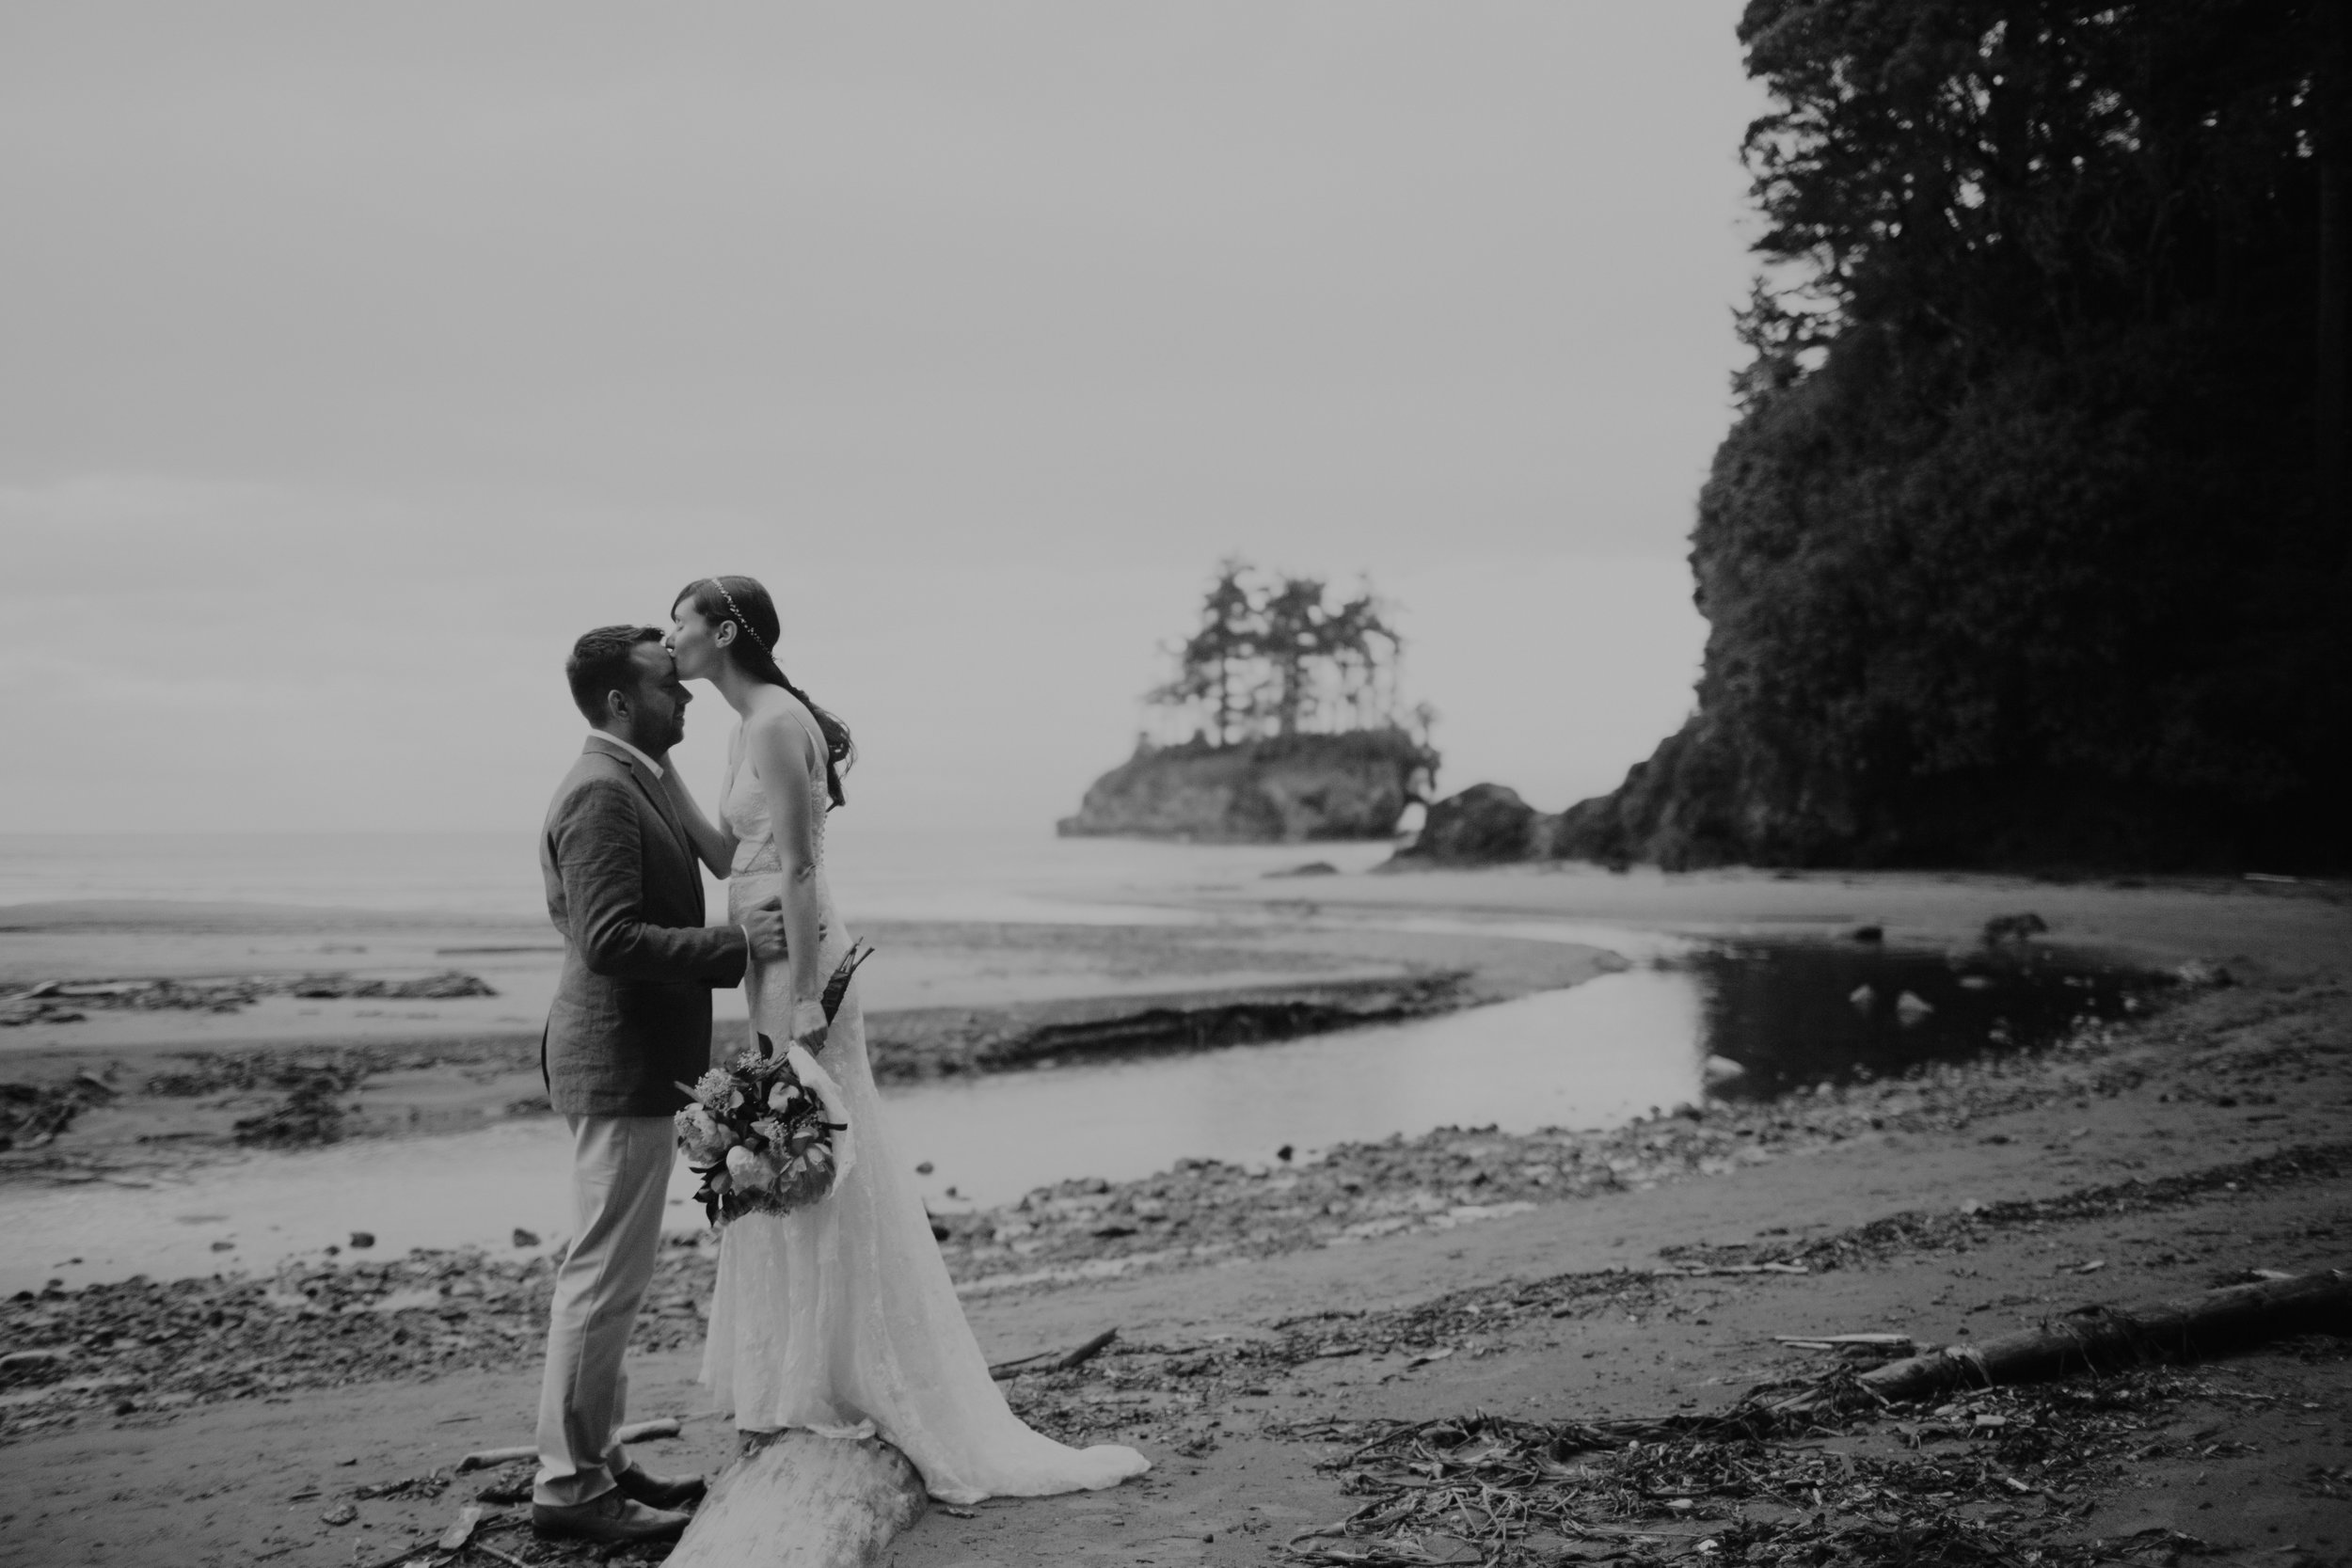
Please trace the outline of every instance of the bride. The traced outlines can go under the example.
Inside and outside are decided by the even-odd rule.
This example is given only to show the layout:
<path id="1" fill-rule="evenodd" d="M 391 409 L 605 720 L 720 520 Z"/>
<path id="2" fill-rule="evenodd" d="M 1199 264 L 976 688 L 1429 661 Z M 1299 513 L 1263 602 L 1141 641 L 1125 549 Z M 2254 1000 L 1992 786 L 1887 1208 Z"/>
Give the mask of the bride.
<path id="1" fill-rule="evenodd" d="M 951 1503 L 1109 1487 L 1150 1467 L 1140 1453 L 1120 1446 L 1072 1449 L 1027 1428 L 1009 1408 L 965 1321 L 918 1195 L 889 1142 L 869 1066 L 856 984 L 827 1026 L 818 989 L 852 944 L 826 885 L 823 842 L 828 810 L 844 802 L 839 775 L 854 755 L 847 728 L 786 678 L 773 657 L 781 626 L 770 594 L 752 578 L 701 578 L 677 594 L 668 643 L 680 678 L 709 680 L 739 716 L 714 825 L 668 769 L 674 798 L 705 864 L 727 882 L 732 914 L 782 896 L 788 957 L 753 964 L 745 979 L 754 1029 L 781 1047 L 795 1040 L 815 1055 L 839 1084 L 855 1156 L 826 1200 L 789 1214 L 752 1213 L 729 1221 L 723 1234 L 702 1378 L 745 1432 L 799 1427 L 835 1436 L 881 1435 L 913 1461 L 932 1497 Z"/>

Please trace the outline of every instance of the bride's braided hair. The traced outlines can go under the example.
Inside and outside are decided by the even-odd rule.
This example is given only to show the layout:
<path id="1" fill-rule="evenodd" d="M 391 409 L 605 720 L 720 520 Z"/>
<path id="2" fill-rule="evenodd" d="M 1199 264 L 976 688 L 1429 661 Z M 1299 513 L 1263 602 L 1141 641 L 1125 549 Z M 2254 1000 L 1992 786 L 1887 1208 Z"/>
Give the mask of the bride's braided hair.
<path id="1" fill-rule="evenodd" d="M 783 688 L 803 705 L 814 717 L 825 740 L 827 791 L 834 806 L 847 803 L 839 778 L 852 764 L 856 755 L 849 728 L 840 719 L 818 705 L 782 673 L 772 652 L 780 637 L 780 623 L 771 595 L 755 578 L 738 575 L 700 578 L 679 592 L 673 603 L 691 602 L 709 623 L 732 622 L 741 634 L 726 646 L 727 655 L 753 678 Z"/>

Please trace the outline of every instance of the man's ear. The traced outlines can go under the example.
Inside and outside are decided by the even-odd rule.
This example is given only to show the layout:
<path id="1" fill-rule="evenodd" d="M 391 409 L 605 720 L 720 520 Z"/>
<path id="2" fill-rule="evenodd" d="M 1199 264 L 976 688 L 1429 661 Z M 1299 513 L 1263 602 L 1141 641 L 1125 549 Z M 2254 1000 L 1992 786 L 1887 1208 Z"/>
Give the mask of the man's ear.
<path id="1" fill-rule="evenodd" d="M 632 705 L 629 692 L 623 688 L 609 689 L 605 696 L 606 719 L 626 721 L 630 717 Z"/>

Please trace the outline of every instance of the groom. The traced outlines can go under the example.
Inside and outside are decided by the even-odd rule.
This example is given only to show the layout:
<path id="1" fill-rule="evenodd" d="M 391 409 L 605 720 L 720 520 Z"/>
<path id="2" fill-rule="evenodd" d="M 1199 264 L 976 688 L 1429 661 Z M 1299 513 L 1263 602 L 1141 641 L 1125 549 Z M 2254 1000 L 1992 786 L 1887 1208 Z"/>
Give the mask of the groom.
<path id="1" fill-rule="evenodd" d="M 551 920 L 566 940 L 564 964 L 543 1039 L 543 1069 L 552 1104 L 571 1131 L 576 1235 L 556 1275 L 539 1418 L 532 1521 L 542 1533 L 605 1542 L 671 1539 L 689 1523 L 681 1509 L 704 1494 L 702 1478 L 659 1479 L 634 1465 L 616 1439 L 628 1392 L 622 1355 L 653 1270 L 674 1149 L 672 1114 L 686 1102 L 676 1085 L 694 1081 L 708 1067 L 712 988 L 738 986 L 750 958 L 781 958 L 785 948 L 781 910 L 755 910 L 744 926 L 707 927 L 697 861 L 663 784 L 670 749 L 682 739 L 687 694 L 654 628 L 608 626 L 580 637 L 565 666 L 573 699 L 592 727 L 583 752 L 556 793 L 546 819 L 539 852 Z"/>

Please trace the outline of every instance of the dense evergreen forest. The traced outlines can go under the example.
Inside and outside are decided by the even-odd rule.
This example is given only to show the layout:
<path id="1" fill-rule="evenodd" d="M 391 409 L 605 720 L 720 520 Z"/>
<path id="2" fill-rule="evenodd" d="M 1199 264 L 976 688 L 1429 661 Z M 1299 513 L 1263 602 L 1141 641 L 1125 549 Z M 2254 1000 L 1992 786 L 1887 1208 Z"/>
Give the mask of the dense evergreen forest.
<path id="1" fill-rule="evenodd" d="M 2352 530 L 2345 502 L 2345 24 L 2344 0 L 2167 0 L 2104 6 L 2007 0 L 1752 0 L 1740 27 L 1749 70 L 1772 95 L 1744 149 L 1764 226 L 1738 415 L 1701 496 L 1691 554 L 1709 633 L 1696 716 L 1613 794 L 1570 809 L 1554 847 L 1593 858 L 1717 863 L 2200 868 L 2344 866 L 2352 856 Z"/>

